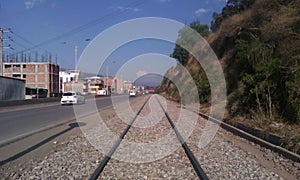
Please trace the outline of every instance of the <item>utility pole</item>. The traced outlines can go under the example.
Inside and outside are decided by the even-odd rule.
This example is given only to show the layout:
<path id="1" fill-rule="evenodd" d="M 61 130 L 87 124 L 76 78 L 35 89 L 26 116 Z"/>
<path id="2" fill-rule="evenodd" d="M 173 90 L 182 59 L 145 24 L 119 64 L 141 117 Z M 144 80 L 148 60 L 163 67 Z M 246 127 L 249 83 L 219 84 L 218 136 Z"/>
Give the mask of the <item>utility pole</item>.
<path id="1" fill-rule="evenodd" d="M 106 89 L 108 93 L 108 66 L 106 66 Z"/>
<path id="2" fill-rule="evenodd" d="M 10 28 L 7 30 L 3 30 L 0 26 L 0 76 L 3 76 L 3 65 L 4 55 L 3 51 L 4 53 L 3 48 L 4 50 L 3 39 L 4 41 L 3 34 L 5 32 L 11 32 Z M 11 48 L 11 49 L 13 48 L 9 45 L 10 46 L 6 46 L 6 48 Z M 12 40 L 10 37 L 9 40 Z"/>
<path id="3" fill-rule="evenodd" d="M 3 76 L 3 31 L 1 27 L 0 28 L 0 76 Z"/>
<path id="4" fill-rule="evenodd" d="M 73 69 L 77 69 L 78 53 L 77 54 L 78 48 L 78 46 L 76 45 L 74 50 L 75 56 L 75 68 Z"/>

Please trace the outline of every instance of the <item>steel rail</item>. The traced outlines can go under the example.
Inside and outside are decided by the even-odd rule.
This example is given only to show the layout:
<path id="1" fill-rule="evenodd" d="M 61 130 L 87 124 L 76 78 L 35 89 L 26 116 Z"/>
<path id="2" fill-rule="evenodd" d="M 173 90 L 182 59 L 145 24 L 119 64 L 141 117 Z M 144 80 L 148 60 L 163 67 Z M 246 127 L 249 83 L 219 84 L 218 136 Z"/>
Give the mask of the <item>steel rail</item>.
<path id="1" fill-rule="evenodd" d="M 150 98 L 152 96 L 149 96 L 145 102 L 136 114 L 130 123 L 125 129 L 119 137 L 117 141 L 114 144 L 108 153 L 101 162 L 89 179 L 92 180 L 94 180 L 98 178 L 100 174 L 103 170 L 111 158 L 113 154 L 116 150 L 127 133 L 131 127 L 132 125 L 135 121 Z"/>
<path id="2" fill-rule="evenodd" d="M 207 115 L 197 110 L 191 108 L 183 107 L 186 109 L 197 114 L 206 120 L 219 124 L 222 128 L 238 136 L 248 140 L 257 144 L 268 149 L 272 150 L 272 151 L 282 155 L 287 158 L 291 160 L 296 162 L 300 162 L 300 155 L 290 151 L 282 147 L 271 143 L 250 133 L 246 132 L 245 131 L 233 126 L 226 123 L 213 117 Z"/>
<path id="3" fill-rule="evenodd" d="M 192 164 L 195 171 L 198 176 L 201 180 L 208 180 L 208 178 L 206 174 L 202 168 L 197 159 L 192 152 L 188 146 L 185 141 L 176 127 L 174 123 L 156 96 L 155 97 L 156 99 L 163 110 L 170 124 L 176 135 L 184 150 L 191 163 Z"/>

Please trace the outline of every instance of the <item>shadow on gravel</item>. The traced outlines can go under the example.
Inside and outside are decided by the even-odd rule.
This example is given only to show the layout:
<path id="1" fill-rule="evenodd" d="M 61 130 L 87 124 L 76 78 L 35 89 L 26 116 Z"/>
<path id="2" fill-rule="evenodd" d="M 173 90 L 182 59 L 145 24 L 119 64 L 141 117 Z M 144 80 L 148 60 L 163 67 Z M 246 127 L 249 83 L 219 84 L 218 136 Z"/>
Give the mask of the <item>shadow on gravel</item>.
<path id="1" fill-rule="evenodd" d="M 23 156 L 32 151 L 49 142 L 59 136 L 73 129 L 79 127 L 87 125 L 85 124 L 87 123 L 80 122 L 78 123 L 70 123 L 68 128 L 58 133 L 53 135 L 42 141 L 34 145 L 19 153 L 0 162 L 0 166 L 1 166 L 11 161 L 13 161 Z"/>

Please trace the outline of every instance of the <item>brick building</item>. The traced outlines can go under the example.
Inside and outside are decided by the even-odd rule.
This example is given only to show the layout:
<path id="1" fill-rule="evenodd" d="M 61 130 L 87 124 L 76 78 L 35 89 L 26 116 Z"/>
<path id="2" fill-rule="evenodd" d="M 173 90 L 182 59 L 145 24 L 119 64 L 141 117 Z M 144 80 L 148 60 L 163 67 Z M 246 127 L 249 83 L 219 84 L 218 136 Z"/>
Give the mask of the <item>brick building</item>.
<path id="1" fill-rule="evenodd" d="M 4 62 L 3 65 L 3 75 L 7 77 L 10 77 L 24 79 L 26 82 L 26 87 L 35 88 L 43 88 L 48 90 L 47 98 L 51 96 L 49 95 L 55 95 L 55 96 L 59 94 L 59 65 L 50 63 L 48 62 Z"/>

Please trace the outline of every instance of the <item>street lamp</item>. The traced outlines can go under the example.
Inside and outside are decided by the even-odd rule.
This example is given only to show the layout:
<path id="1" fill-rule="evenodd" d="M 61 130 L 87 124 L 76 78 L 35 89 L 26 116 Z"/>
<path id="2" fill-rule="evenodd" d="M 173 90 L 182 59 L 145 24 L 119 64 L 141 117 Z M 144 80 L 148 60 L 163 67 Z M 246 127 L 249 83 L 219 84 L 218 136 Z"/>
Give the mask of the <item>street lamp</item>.
<path id="1" fill-rule="evenodd" d="M 78 47 L 76 44 L 74 48 L 75 58 L 75 69 L 77 69 L 78 57 Z M 86 41 L 90 41 L 90 39 L 88 38 L 86 39 L 84 40 Z"/>
<path id="2" fill-rule="evenodd" d="M 108 85 L 108 65 L 106 65 L 106 86 L 107 94 L 109 90 Z M 111 63 L 109 64 L 113 64 L 116 62 L 114 61 Z"/>
<path id="3" fill-rule="evenodd" d="M 77 45 L 75 45 L 74 50 L 74 56 L 75 66 L 75 70 L 77 68 L 78 58 L 78 48 L 77 43 L 83 42 L 81 41 L 79 41 L 74 43 Z M 61 43 L 65 45 L 69 42 L 64 41 L 64 42 Z M 92 40 L 88 38 L 83 41 L 89 41 Z"/>

